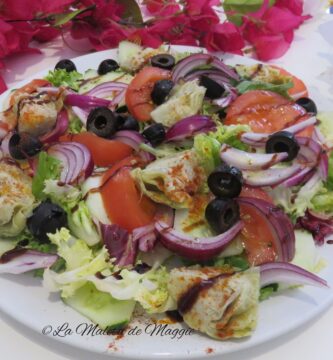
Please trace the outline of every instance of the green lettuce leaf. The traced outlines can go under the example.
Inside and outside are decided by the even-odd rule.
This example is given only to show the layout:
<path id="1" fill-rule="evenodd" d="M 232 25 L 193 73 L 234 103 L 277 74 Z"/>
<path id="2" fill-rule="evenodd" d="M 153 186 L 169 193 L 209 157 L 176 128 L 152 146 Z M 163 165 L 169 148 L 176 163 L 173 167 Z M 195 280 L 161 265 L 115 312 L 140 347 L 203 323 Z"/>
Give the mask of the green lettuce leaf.
<path id="1" fill-rule="evenodd" d="M 278 291 L 279 286 L 276 282 L 275 284 L 271 284 L 264 287 L 260 289 L 259 301 L 263 301 L 268 299 L 268 298 L 272 296 L 273 293 Z"/>
<path id="2" fill-rule="evenodd" d="M 238 84 L 236 88 L 237 88 L 238 92 L 242 94 L 248 91 L 255 90 L 265 90 L 275 92 L 281 95 L 289 98 L 288 92 L 287 91 L 291 88 L 293 87 L 293 82 L 291 81 L 279 84 L 266 83 L 266 82 L 253 81 L 245 80 Z"/>
<path id="3" fill-rule="evenodd" d="M 57 159 L 47 154 L 47 153 L 43 151 L 39 153 L 38 161 L 38 165 L 36 173 L 33 178 L 32 185 L 32 190 L 33 194 L 38 200 L 42 200 L 46 198 L 45 192 L 43 192 L 45 180 L 50 179 L 59 179 L 61 171 L 61 162 Z"/>
<path id="4" fill-rule="evenodd" d="M 63 86 L 69 87 L 74 90 L 77 91 L 79 90 L 80 82 L 78 81 L 82 79 L 82 74 L 76 71 L 67 72 L 65 69 L 57 69 L 53 71 L 49 71 L 47 76 L 44 78 L 47 80 L 56 87 Z"/>
<path id="5" fill-rule="evenodd" d="M 76 116 L 72 116 L 69 120 L 69 124 L 68 131 L 72 134 L 77 134 L 81 132 L 83 128 L 83 124 L 80 119 Z"/>

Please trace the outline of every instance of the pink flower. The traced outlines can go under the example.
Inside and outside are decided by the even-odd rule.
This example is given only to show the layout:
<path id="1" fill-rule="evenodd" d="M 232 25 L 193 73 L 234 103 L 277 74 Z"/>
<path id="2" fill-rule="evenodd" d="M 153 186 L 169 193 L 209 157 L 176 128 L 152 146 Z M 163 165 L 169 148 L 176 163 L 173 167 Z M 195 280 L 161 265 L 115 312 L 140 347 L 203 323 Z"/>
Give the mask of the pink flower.
<path id="1" fill-rule="evenodd" d="M 242 49 L 245 45 L 245 44 L 240 31 L 233 23 L 227 22 L 223 22 L 225 23 L 217 24 L 212 27 L 211 31 L 207 33 L 204 38 L 203 43 L 206 48 L 211 51 L 221 51 L 230 52 L 238 54 L 242 53 Z"/>
<path id="2" fill-rule="evenodd" d="M 168 16 L 172 15 L 176 13 L 181 9 L 179 4 L 174 0 L 168 1 L 170 0 L 145 0 L 144 3 L 151 14 L 157 16 Z"/>
<path id="3" fill-rule="evenodd" d="M 294 14 L 300 16 L 303 14 L 303 0 L 276 0 L 275 5 L 277 7 L 281 8 L 285 8 L 289 10 Z"/>
<path id="4" fill-rule="evenodd" d="M 0 94 L 1 94 L 5 91 L 7 90 L 7 86 L 4 80 L 0 74 Z"/>
<path id="5" fill-rule="evenodd" d="M 134 31 L 130 34 L 128 39 L 133 42 L 137 43 L 143 46 L 149 47 L 156 48 L 162 45 L 163 42 L 158 34 L 153 34 L 148 27 L 143 29 L 139 29 Z"/>
<path id="6" fill-rule="evenodd" d="M 37 33 L 33 36 L 33 39 L 37 41 L 42 43 L 45 42 L 52 40 L 60 35 L 60 30 L 56 29 L 47 25 L 45 26 L 39 26 L 38 29 Z"/>

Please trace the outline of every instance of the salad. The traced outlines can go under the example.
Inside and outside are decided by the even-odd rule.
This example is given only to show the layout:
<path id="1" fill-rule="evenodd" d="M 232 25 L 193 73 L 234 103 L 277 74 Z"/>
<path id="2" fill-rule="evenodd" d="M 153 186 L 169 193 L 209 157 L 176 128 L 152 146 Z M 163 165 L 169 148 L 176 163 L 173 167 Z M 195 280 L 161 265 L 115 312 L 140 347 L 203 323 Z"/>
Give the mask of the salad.
<path id="1" fill-rule="evenodd" d="M 324 265 L 315 248 L 331 242 L 333 231 L 333 177 L 332 158 L 333 131 L 330 113 L 320 113 L 302 81 L 279 67 L 261 64 L 228 66 L 217 57 L 204 53 L 180 53 L 166 47 L 150 49 L 125 41 L 119 44 L 118 60 L 107 59 L 96 65 L 98 69 L 79 73 L 71 60 L 61 60 L 44 79 L 36 79 L 10 93 L 0 116 L 0 273 L 19 274 L 30 272 L 42 279 L 43 286 L 49 291 L 59 293 L 62 301 L 104 329 L 123 329 L 133 320 L 135 308 L 141 308 L 148 314 L 177 314 L 188 327 L 220 340 L 250 336 L 256 326 L 260 302 L 291 287 L 303 285 L 327 287 L 327 282 L 316 274 Z"/>

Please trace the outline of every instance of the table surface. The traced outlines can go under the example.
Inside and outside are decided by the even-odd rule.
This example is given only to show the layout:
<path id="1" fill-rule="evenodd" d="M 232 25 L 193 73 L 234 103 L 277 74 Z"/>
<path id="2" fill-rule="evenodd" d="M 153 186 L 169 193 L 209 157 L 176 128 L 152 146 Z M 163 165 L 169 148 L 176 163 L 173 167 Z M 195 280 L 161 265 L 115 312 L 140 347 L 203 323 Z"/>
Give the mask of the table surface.
<path id="1" fill-rule="evenodd" d="M 295 41 L 287 54 L 276 62 L 307 81 L 311 82 L 321 80 L 320 86 L 326 87 L 326 91 L 329 97 L 333 97 L 333 21 L 333 15 L 325 15 L 323 10 L 313 19 L 305 24 L 296 32 Z M 332 340 L 333 306 L 319 317 L 297 330 L 284 335 L 272 341 L 245 351 L 223 356 L 223 360 L 278 360 L 286 358 L 308 360 L 318 359 L 323 360 L 329 360 L 333 359 L 332 350 Z M 1 358 L 14 360 L 18 359 L 51 360 L 75 359 L 86 360 L 91 359 L 92 355 L 50 339 L 34 332 L 0 312 L 0 336 Z M 44 52 L 40 55 L 25 55 L 24 60 L 20 57 L 13 57 L 7 61 L 7 68 L 4 77 L 9 87 L 13 87 L 18 82 L 35 73 L 48 67 L 53 68 L 57 61 L 62 58 L 69 58 L 82 55 L 89 51 L 89 46 L 86 41 L 71 43 L 71 48 L 64 46 L 62 40 L 58 39 L 39 48 Z M 333 110 L 333 99 L 322 103 L 325 110 Z M 94 359 L 107 359 L 107 357 L 93 355 Z"/>

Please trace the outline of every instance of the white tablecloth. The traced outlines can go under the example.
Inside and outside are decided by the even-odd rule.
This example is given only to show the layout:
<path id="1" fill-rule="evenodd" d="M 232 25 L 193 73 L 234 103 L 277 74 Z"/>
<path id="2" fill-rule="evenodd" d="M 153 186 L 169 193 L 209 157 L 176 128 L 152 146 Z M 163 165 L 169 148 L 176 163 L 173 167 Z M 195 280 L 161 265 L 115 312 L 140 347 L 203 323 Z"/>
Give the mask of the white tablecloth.
<path id="1" fill-rule="evenodd" d="M 320 86 L 328 96 L 323 99 L 318 99 L 319 107 L 333 111 L 333 15 L 322 15 L 306 23 L 296 34 L 295 40 L 289 52 L 277 62 L 309 83 L 317 85 L 309 88 L 311 92 L 315 92 L 316 86 Z M 223 357 L 224 360 L 271 360 L 292 359 L 311 360 L 315 359 L 326 360 L 333 360 L 332 346 L 333 338 L 333 307 L 319 317 L 296 331 L 287 334 L 275 340 L 265 344 L 248 350 Z M 35 333 L 0 312 L 0 358 L 6 360 L 26 359 L 43 360 L 52 360 L 75 359 L 86 360 L 107 358 L 89 354 L 57 342 L 51 339 Z M 86 53 L 87 44 L 83 42 L 72 44 L 78 51 L 65 47 L 59 39 L 41 47 L 44 55 L 26 55 L 23 60 L 22 57 L 13 57 L 7 61 L 8 70 L 3 74 L 9 87 L 15 86 L 16 82 L 22 80 L 47 67 L 53 68 L 59 59 L 74 57 Z"/>

